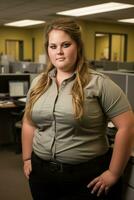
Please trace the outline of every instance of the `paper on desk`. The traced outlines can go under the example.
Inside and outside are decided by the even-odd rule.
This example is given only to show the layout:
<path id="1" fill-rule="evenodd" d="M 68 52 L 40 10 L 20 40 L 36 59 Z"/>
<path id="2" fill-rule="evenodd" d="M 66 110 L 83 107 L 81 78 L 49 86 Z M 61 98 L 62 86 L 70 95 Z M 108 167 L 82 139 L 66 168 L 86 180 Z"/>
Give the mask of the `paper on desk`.
<path id="1" fill-rule="evenodd" d="M 113 123 L 111 122 L 109 122 L 108 125 L 109 128 L 114 128 L 115 127 Z"/>
<path id="2" fill-rule="evenodd" d="M 26 101 L 26 97 L 22 98 L 20 98 L 17 100 L 25 103 Z"/>

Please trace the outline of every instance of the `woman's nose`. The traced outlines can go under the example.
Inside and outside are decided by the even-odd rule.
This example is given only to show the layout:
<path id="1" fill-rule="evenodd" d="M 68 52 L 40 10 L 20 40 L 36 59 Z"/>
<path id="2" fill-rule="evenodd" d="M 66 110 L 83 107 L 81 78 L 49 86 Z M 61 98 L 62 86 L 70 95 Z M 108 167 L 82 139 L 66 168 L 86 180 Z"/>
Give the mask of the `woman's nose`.
<path id="1" fill-rule="evenodd" d="M 60 45 L 57 49 L 57 54 L 63 54 L 63 51 L 61 46 Z"/>

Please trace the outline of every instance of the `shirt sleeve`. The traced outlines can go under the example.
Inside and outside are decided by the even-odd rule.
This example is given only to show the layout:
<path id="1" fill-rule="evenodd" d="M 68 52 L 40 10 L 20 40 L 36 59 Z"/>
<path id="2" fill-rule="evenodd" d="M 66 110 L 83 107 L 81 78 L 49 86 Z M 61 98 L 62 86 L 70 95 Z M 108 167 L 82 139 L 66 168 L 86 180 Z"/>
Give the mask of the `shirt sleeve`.
<path id="1" fill-rule="evenodd" d="M 104 78 L 103 76 L 102 88 L 100 94 L 100 98 L 99 96 L 100 101 L 103 111 L 110 119 L 122 113 L 127 111 L 132 110 L 129 102 L 126 96 L 120 87 L 109 78 L 110 77 L 105 76 Z"/>

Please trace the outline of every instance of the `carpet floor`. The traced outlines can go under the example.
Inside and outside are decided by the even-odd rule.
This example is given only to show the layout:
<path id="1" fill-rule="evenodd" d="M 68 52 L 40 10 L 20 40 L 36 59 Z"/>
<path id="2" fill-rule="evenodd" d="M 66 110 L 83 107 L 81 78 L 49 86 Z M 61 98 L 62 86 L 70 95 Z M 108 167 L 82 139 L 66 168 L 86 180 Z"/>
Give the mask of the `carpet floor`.
<path id="1" fill-rule="evenodd" d="M 0 200 L 32 200 L 27 179 L 24 177 L 23 170 L 23 166 L 21 158 L 21 154 L 16 154 L 13 148 L 13 147 L 6 146 L 2 147 L 4 146 L 0 147 Z"/>

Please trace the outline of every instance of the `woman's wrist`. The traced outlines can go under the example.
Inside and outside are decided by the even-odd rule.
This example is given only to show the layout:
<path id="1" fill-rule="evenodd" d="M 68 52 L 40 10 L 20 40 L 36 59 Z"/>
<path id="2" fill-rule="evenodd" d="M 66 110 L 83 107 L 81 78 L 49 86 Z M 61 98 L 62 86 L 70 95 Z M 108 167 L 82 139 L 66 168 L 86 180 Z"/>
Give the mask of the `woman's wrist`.
<path id="1" fill-rule="evenodd" d="M 23 159 L 23 162 L 30 160 L 31 160 L 31 157 L 25 159 Z"/>
<path id="2" fill-rule="evenodd" d="M 115 172 L 109 168 L 110 173 L 115 177 L 118 178 L 122 175 L 119 173 Z"/>

